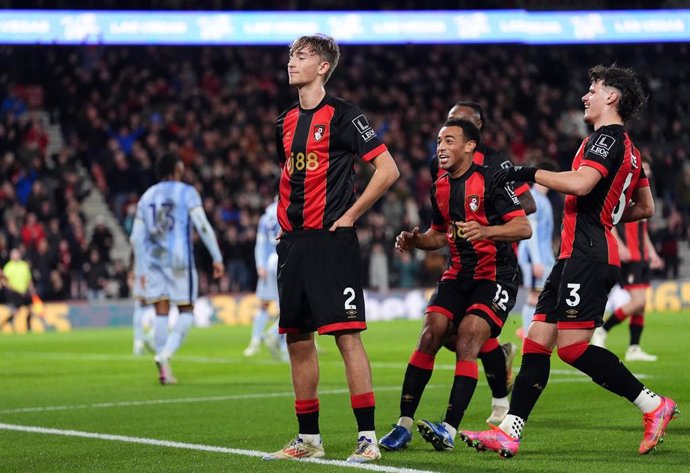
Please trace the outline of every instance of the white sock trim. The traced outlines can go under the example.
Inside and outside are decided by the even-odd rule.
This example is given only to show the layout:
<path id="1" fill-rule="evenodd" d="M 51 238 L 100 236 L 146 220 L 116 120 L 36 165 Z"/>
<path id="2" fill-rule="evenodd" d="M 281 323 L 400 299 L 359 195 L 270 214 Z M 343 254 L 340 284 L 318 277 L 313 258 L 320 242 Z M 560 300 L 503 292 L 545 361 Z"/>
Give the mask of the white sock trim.
<path id="1" fill-rule="evenodd" d="M 409 417 L 403 416 L 402 418 L 401 416 L 396 424 L 404 427 L 409 431 L 407 432 L 411 432 L 414 423 L 413 419 Z"/>
<path id="2" fill-rule="evenodd" d="M 510 406 L 509 398 L 506 396 L 507 397 L 499 398 L 492 398 L 492 407 L 500 407 L 509 408 Z"/>
<path id="3" fill-rule="evenodd" d="M 661 397 L 647 388 L 645 386 L 637 397 L 633 402 L 634 405 L 640 409 L 642 413 L 648 413 L 653 411 L 658 408 L 661 403 Z"/>
<path id="4" fill-rule="evenodd" d="M 321 438 L 320 434 L 301 434 L 301 432 L 298 436 L 304 443 L 308 443 L 312 445 L 320 445 L 322 441 Z"/>

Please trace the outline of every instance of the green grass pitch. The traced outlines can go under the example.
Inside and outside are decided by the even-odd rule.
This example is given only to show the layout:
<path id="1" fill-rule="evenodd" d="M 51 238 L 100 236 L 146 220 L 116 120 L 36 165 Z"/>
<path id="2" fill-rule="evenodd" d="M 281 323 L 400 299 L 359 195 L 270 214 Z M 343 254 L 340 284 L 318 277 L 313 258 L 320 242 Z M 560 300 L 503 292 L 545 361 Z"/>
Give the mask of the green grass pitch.
<path id="1" fill-rule="evenodd" d="M 172 363 L 180 385 L 160 386 L 151 356 L 132 357 L 130 329 L 81 330 L 66 334 L 54 333 L 0 336 L 0 472 L 245 472 L 311 472 L 354 471 L 336 463 L 266 462 L 250 453 L 276 451 L 297 432 L 288 364 L 273 361 L 265 349 L 254 358 L 244 360 L 241 354 L 249 338 L 249 327 L 217 327 L 193 330 Z M 636 452 L 642 435 L 641 415 L 635 407 L 595 385 L 553 356 L 551 381 L 527 424 L 519 456 L 507 461 L 490 452 L 478 453 L 459 442 L 455 451 L 438 453 L 415 432 L 412 443 L 404 452 L 384 453 L 380 471 L 419 470 L 438 472 L 671 472 L 690 471 L 690 380 L 688 373 L 689 313 L 656 313 L 648 316 L 642 344 L 646 350 L 659 356 L 657 363 L 627 363 L 633 372 L 646 376 L 645 381 L 653 390 L 673 397 L 686 414 L 670 424 L 664 444 L 653 454 L 641 457 Z M 397 419 L 400 387 L 407 361 L 417 339 L 421 321 L 372 322 L 363 336 L 373 367 L 376 402 L 377 434 L 382 437 Z M 321 428 L 328 460 L 344 460 L 355 447 L 356 426 L 351 410 L 340 357 L 331 337 L 319 337 L 321 368 Z M 445 409 L 453 375 L 453 357 L 445 349 L 437 358 L 437 368 L 418 410 L 418 418 L 440 419 Z M 489 413 L 490 393 L 481 371 L 479 384 L 460 428 L 481 429 Z M 616 328 L 609 337 L 609 349 L 622 356 L 628 343 L 627 325 Z M 514 333 L 519 316 L 510 317 L 501 340 L 516 342 Z M 180 442 L 175 449 L 156 441 Z M 36 431 L 16 430 L 29 427 L 40 428 Z M 132 437 L 145 440 L 124 441 Z"/>

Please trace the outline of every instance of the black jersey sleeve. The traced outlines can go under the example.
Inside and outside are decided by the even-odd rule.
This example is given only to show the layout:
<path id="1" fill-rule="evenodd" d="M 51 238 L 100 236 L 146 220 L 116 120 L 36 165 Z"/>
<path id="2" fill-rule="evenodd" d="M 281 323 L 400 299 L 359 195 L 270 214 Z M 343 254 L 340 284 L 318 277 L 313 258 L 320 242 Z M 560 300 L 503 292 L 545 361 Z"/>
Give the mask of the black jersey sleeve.
<path id="1" fill-rule="evenodd" d="M 502 187 L 491 185 L 489 194 L 494 207 L 499 216 L 506 222 L 513 218 L 526 215 L 520 204 L 519 200 L 512 185 L 509 183 Z"/>
<path id="2" fill-rule="evenodd" d="M 601 173 L 603 177 L 607 176 L 610 169 L 622 160 L 625 145 L 623 137 L 619 134 L 608 130 L 607 127 L 603 127 L 591 135 L 585 144 L 583 159 L 581 164 L 595 168 Z"/>
<path id="3" fill-rule="evenodd" d="M 341 125 L 341 135 L 342 139 L 347 146 L 364 161 L 370 161 L 387 150 L 386 145 L 379 138 L 365 115 L 358 107 L 343 101 L 342 106 L 343 117 L 340 121 Z"/>

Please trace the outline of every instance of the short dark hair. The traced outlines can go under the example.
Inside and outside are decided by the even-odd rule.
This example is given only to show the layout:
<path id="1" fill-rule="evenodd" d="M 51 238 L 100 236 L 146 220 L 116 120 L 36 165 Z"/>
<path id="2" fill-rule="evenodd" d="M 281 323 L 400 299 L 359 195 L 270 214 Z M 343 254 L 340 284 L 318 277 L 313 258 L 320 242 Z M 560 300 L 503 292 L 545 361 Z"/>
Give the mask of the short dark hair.
<path id="1" fill-rule="evenodd" d="M 177 154 L 170 152 L 168 152 L 159 157 L 156 163 L 155 167 L 157 178 L 160 180 L 173 176 L 178 162 L 179 162 L 179 158 Z"/>
<path id="2" fill-rule="evenodd" d="M 482 122 L 483 126 L 485 124 L 484 117 L 483 109 L 479 103 L 472 101 L 457 101 L 454 106 L 465 107 L 473 109 L 479 116 L 479 118 Z"/>
<path id="3" fill-rule="evenodd" d="M 290 47 L 290 54 L 292 55 L 297 51 L 306 48 L 310 49 L 324 61 L 329 63 L 330 67 L 325 77 L 324 83 L 327 82 L 338 64 L 340 53 L 339 46 L 333 37 L 324 34 L 316 33 L 318 34 L 301 36 L 294 41 Z"/>
<path id="4" fill-rule="evenodd" d="M 466 119 L 447 119 L 443 126 L 446 127 L 453 126 L 462 128 L 464 137 L 468 141 L 470 140 L 475 141 L 477 148 L 480 144 L 480 132 L 478 128 L 470 121 Z"/>
<path id="5" fill-rule="evenodd" d="M 620 91 L 620 97 L 617 110 L 624 122 L 636 117 L 647 99 L 641 84 L 634 70 L 627 68 L 618 67 L 615 64 L 611 66 L 598 65 L 593 67 L 588 70 L 588 76 L 591 83 L 602 81 L 603 85 L 613 87 Z"/>

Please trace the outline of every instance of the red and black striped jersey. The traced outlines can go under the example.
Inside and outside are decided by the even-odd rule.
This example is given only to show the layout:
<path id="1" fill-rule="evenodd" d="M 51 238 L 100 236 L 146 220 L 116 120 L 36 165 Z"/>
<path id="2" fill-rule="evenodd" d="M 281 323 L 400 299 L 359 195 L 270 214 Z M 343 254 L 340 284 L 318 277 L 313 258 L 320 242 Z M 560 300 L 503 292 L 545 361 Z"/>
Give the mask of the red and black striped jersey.
<path id="1" fill-rule="evenodd" d="M 558 258 L 563 259 L 574 257 L 620 266 L 617 242 L 611 231 L 612 226 L 618 222 L 628 204 L 635 189 L 650 185 L 643 171 L 641 157 L 622 125 L 607 125 L 600 128 L 584 139 L 573 161 L 572 170 L 577 170 L 582 166 L 591 166 L 603 176 L 590 193 L 584 196 L 567 195 L 565 199 L 561 235 L 561 246 Z"/>
<path id="2" fill-rule="evenodd" d="M 284 231 L 328 228 L 350 208 L 355 201 L 354 182 L 355 178 L 354 163 L 356 157 L 368 162 L 387 150 L 360 109 L 356 106 L 342 99 L 326 95 L 316 108 L 307 111 L 296 104 L 281 114 L 276 123 L 276 144 L 281 172 L 279 187 L 278 218 L 281 227 Z"/>
<path id="3" fill-rule="evenodd" d="M 648 227 L 646 219 L 645 220 L 621 223 L 620 222 L 615 226 L 619 237 L 628 249 L 630 253 L 630 262 L 649 261 L 649 256 L 645 242 L 645 237 Z"/>
<path id="4" fill-rule="evenodd" d="M 490 146 L 480 143 L 473 155 L 473 162 L 480 166 L 488 166 L 497 169 L 512 167 L 512 163 L 504 153 Z M 430 172 L 434 181 L 438 178 L 439 168 L 438 157 L 434 156 L 430 164 Z M 515 182 L 514 187 L 515 195 L 520 196 L 531 189 L 527 183 L 519 183 Z"/>
<path id="5" fill-rule="evenodd" d="M 433 210 L 431 227 L 437 231 L 446 233 L 446 239 L 450 249 L 450 259 L 448 267 L 441 279 L 485 279 L 499 281 L 512 282 L 516 276 L 517 264 L 516 255 L 511 242 L 499 242 L 488 240 L 480 240 L 469 242 L 460 236 L 458 223 L 466 221 L 476 221 L 483 226 L 500 225 L 516 217 L 526 216 L 510 186 L 495 188 L 492 183 L 493 174 L 499 169 L 473 164 L 462 177 L 453 178 L 447 173 L 443 173 L 431 188 L 431 201 Z"/>

